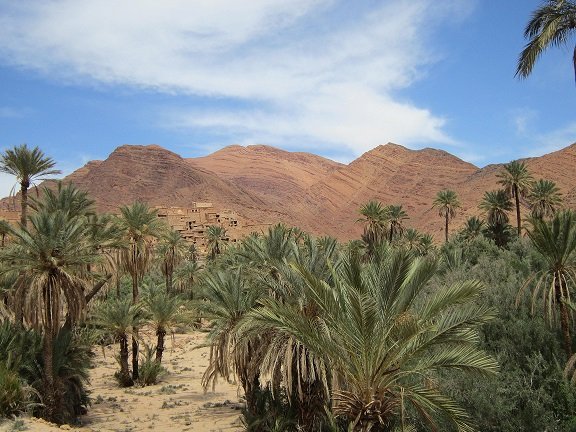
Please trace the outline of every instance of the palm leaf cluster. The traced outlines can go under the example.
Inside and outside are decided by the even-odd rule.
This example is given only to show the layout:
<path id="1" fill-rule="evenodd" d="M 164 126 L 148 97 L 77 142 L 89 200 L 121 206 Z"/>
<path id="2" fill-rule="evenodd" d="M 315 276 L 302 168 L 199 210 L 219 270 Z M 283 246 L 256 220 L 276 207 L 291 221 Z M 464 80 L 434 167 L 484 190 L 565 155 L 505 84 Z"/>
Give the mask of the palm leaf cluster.
<path id="1" fill-rule="evenodd" d="M 524 35 L 528 42 L 522 51 L 519 57 L 517 66 L 516 75 L 522 78 L 527 78 L 531 73 L 538 59 L 545 51 L 551 47 L 562 47 L 568 43 L 576 28 L 576 5 L 573 1 L 567 0 L 547 0 L 538 8 L 534 11 L 530 20 L 525 28 Z M 573 60 L 575 75 L 576 73 L 576 47 L 573 53 Z"/>
<path id="2" fill-rule="evenodd" d="M 256 410 L 256 394 L 267 387 L 276 395 L 284 394 L 297 410 L 296 421 L 302 430 L 315 430 L 330 420 L 326 410 L 348 424 L 351 430 L 382 430 L 414 424 L 419 416 L 431 426 L 437 425 L 440 418 L 448 418 L 461 430 L 471 430 L 471 422 L 463 410 L 431 384 L 442 369 L 454 369 L 491 374 L 497 370 L 496 362 L 478 348 L 478 326 L 492 318 L 495 312 L 477 302 L 483 289 L 477 282 L 469 281 L 444 288 L 437 292 L 429 292 L 426 287 L 438 268 L 435 260 L 415 257 L 414 253 L 381 246 L 375 255 L 367 261 L 357 248 L 341 249 L 333 239 L 323 238 L 315 240 L 307 236 L 296 238 L 288 228 L 277 226 L 270 229 L 267 235 L 250 237 L 236 252 L 235 272 L 224 272 L 220 269 L 208 270 L 203 279 L 205 301 L 198 304 L 199 311 L 212 322 L 208 343 L 211 348 L 210 364 L 205 375 L 205 385 L 212 385 L 219 375 L 227 379 L 237 376 L 246 394 L 248 410 Z"/>

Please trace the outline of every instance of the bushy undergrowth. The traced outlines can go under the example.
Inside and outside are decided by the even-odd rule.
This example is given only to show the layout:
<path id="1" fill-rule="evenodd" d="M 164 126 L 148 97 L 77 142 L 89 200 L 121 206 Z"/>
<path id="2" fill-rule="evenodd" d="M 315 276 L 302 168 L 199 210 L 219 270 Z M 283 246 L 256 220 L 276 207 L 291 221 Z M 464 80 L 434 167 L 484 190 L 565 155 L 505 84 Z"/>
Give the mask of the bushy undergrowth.
<path id="1" fill-rule="evenodd" d="M 0 417 L 10 418 L 28 410 L 31 404 L 32 396 L 30 389 L 22 380 L 16 371 L 10 370 L 4 365 L 0 363 Z"/>
<path id="2" fill-rule="evenodd" d="M 161 378 L 167 374 L 167 370 L 155 359 L 155 354 L 156 346 L 146 346 L 144 352 L 140 366 L 138 384 L 145 386 L 157 384 Z"/>
<path id="3" fill-rule="evenodd" d="M 268 388 L 256 390 L 254 397 L 254 406 L 251 411 L 246 408 L 242 409 L 242 422 L 245 427 L 247 432 L 281 432 L 297 432 L 297 412 L 292 405 L 290 405 L 284 393 L 274 395 L 271 390 Z"/>
<path id="4" fill-rule="evenodd" d="M 530 295 L 518 296 L 519 291 L 531 273 L 539 269 L 541 263 L 526 239 L 521 239 L 509 245 L 509 250 L 499 249 L 484 240 L 480 239 L 469 243 L 449 244 L 444 250 L 462 249 L 464 259 L 458 265 L 446 272 L 442 279 L 474 278 L 483 282 L 487 288 L 484 300 L 498 310 L 498 317 L 482 327 L 481 346 L 496 357 L 500 365 L 500 373 L 496 377 L 479 380 L 460 375 L 444 376 L 441 381 L 449 393 L 464 406 L 473 418 L 480 431 L 506 432 L 529 431 L 576 431 L 576 388 L 564 379 L 562 372 L 567 359 L 562 347 L 558 326 L 550 326 L 544 318 L 542 306 L 537 300 L 533 311 Z"/>
<path id="5" fill-rule="evenodd" d="M 0 325 L 0 417 L 9 417 L 24 411 L 29 411 L 40 416 L 43 408 L 43 380 L 42 341 L 40 336 L 32 330 L 24 330 L 18 326 L 5 322 Z M 61 422 L 74 422 L 78 415 L 85 413 L 90 401 L 87 388 L 88 380 L 88 371 L 92 363 L 93 354 L 91 348 L 93 341 L 88 332 L 79 330 L 74 332 L 63 328 L 54 340 L 54 358 L 53 367 L 58 387 L 59 397 L 62 402 L 60 417 Z"/>

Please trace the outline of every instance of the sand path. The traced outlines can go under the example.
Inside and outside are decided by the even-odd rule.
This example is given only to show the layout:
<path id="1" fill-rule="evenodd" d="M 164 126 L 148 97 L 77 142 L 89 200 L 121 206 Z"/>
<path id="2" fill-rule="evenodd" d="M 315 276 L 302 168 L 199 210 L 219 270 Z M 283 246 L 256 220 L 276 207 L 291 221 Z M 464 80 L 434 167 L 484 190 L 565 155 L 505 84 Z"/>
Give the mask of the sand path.
<path id="1" fill-rule="evenodd" d="M 121 432 L 160 431 L 237 432 L 243 430 L 239 419 L 241 406 L 237 386 L 220 381 L 214 391 L 204 392 L 201 383 L 201 377 L 208 363 L 208 348 L 195 349 L 204 339 L 204 334 L 197 332 L 176 336 L 173 345 L 169 343 L 162 362 L 169 372 L 157 385 L 124 389 L 118 388 L 113 376 L 118 367 L 114 356 L 118 347 L 107 347 L 103 353 L 101 349 L 96 350 L 95 368 L 90 371 L 92 404 L 87 415 L 80 417 L 81 425 L 71 429 L 84 432 Z M 16 429 L 13 422 L 8 422 L 0 426 L 0 430 L 23 430 L 45 432 L 68 429 L 68 426 L 58 427 L 36 419 L 24 419 L 22 427 L 28 429 Z"/>

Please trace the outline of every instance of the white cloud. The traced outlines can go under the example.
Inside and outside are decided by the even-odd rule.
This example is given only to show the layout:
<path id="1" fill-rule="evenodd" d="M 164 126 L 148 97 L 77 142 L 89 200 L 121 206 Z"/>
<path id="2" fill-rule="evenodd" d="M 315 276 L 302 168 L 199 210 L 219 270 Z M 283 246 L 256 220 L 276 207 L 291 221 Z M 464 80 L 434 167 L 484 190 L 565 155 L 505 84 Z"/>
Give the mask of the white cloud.
<path id="1" fill-rule="evenodd" d="M 517 109 L 512 112 L 512 123 L 514 127 L 516 134 L 520 136 L 528 136 L 531 134 L 532 126 L 538 117 L 538 113 L 536 110 L 528 108 L 520 108 L 522 109 Z"/>
<path id="2" fill-rule="evenodd" d="M 215 101 L 210 110 L 170 111 L 170 117 L 164 119 L 164 124 L 238 133 L 244 140 L 275 143 L 301 138 L 327 145 L 347 148 L 356 154 L 390 140 L 409 145 L 455 142 L 444 132 L 445 119 L 398 97 L 398 91 L 410 85 L 425 73 L 424 66 L 439 59 L 430 41 L 430 33 L 438 23 L 467 15 L 474 0 L 445 0 L 439 4 L 432 0 L 390 0 L 377 3 L 369 9 L 363 3 L 331 0 L 253 0 L 242 2 L 227 0 L 137 0 L 127 1 L 36 0 L 5 5 L 0 12 L 0 55 L 10 63 L 64 80 L 123 85 L 170 93 L 203 96 Z M 232 108 L 233 101 L 241 101 L 243 108 Z"/>

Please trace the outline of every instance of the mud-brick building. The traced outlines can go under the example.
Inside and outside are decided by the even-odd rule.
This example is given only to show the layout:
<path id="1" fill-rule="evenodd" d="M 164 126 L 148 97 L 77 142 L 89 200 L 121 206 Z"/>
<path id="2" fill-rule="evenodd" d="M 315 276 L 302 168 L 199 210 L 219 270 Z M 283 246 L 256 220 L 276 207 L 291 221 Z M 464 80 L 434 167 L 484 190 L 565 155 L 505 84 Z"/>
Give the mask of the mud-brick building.
<path id="1" fill-rule="evenodd" d="M 239 217 L 237 213 L 231 210 L 221 210 L 215 209 L 212 203 L 202 202 L 196 202 L 191 208 L 177 207 L 156 207 L 158 217 L 163 220 L 173 229 L 178 231 L 186 241 L 195 244 L 203 253 L 207 245 L 206 231 L 209 225 L 219 225 L 225 228 L 228 236 L 224 241 L 237 242 L 241 237 L 241 231 L 242 225 Z"/>

